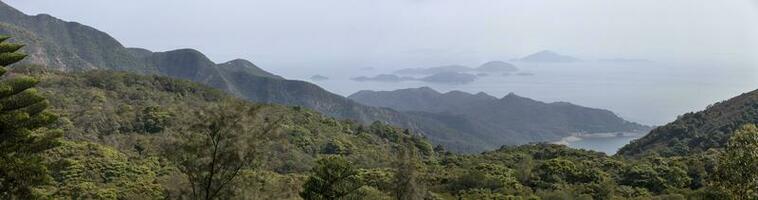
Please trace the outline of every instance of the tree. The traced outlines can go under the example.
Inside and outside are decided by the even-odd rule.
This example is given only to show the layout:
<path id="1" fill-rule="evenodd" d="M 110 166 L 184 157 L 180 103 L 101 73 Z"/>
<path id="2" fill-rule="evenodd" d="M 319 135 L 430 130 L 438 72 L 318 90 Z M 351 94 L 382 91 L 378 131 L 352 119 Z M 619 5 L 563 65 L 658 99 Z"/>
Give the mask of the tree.
<path id="1" fill-rule="evenodd" d="M 312 169 L 312 174 L 313 173 L 303 185 L 303 190 L 300 194 L 301 197 L 306 200 L 324 200 L 347 199 L 360 199 L 357 190 L 364 185 L 359 181 L 358 172 L 353 166 L 352 163 L 339 156 L 327 156 L 316 161 L 318 165 Z"/>
<path id="2" fill-rule="evenodd" d="M 754 124 L 751 124 L 743 126 L 734 132 L 727 145 L 724 153 L 719 159 L 715 184 L 719 188 L 727 190 L 737 199 L 758 199 L 758 127 Z"/>
<path id="3" fill-rule="evenodd" d="M 11 37 L 5 36 L 0 36 L 0 174 L 0 199 L 30 199 L 34 197 L 32 187 L 48 183 L 49 179 L 46 167 L 42 163 L 39 153 L 57 145 L 57 138 L 61 135 L 60 131 L 49 129 L 50 125 L 57 119 L 53 114 L 45 111 L 49 104 L 33 87 L 39 82 L 35 78 L 19 75 L 7 75 L 7 67 L 22 60 L 26 55 L 17 52 L 23 45 L 4 42 Z"/>
<path id="4" fill-rule="evenodd" d="M 399 148 L 398 154 L 394 165 L 396 172 L 394 178 L 395 196 L 397 200 L 412 200 L 423 199 L 424 193 L 421 185 L 417 180 L 418 173 L 417 169 L 419 166 L 417 159 L 417 154 L 413 145 L 408 139 L 404 139 Z"/>
<path id="5" fill-rule="evenodd" d="M 233 193 L 229 184 L 245 169 L 254 166 L 258 148 L 257 144 L 263 140 L 259 137 L 269 135 L 275 131 L 278 121 L 272 123 L 265 119 L 262 123 L 254 121 L 261 112 L 262 106 L 249 106 L 240 102 L 225 102 L 220 105 L 213 106 L 205 111 L 197 113 L 198 123 L 186 130 L 181 140 L 168 149 L 167 156 L 177 164 L 180 171 L 186 175 L 191 188 L 192 199 L 220 199 L 229 198 Z"/>

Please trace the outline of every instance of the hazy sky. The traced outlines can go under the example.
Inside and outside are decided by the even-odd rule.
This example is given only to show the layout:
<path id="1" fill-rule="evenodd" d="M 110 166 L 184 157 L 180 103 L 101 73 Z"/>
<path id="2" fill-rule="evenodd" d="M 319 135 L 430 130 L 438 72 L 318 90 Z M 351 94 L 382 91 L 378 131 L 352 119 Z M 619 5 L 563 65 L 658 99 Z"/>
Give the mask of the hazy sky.
<path id="1" fill-rule="evenodd" d="M 217 62 L 238 58 L 247 58 L 274 72 L 281 72 L 277 67 L 303 67 L 360 66 L 389 67 L 461 63 L 470 64 L 497 59 L 504 60 L 546 49 L 590 59 L 620 57 L 649 59 L 658 61 L 732 63 L 758 63 L 758 1 L 744 0 L 715 1 L 711 0 L 571 0 L 525 0 L 521 1 L 487 0 L 275 0 L 265 1 L 231 0 L 3 0 L 7 3 L 29 14 L 48 13 L 60 18 L 93 26 L 110 34 L 127 46 L 142 47 L 157 51 L 188 47 L 201 50 Z"/>

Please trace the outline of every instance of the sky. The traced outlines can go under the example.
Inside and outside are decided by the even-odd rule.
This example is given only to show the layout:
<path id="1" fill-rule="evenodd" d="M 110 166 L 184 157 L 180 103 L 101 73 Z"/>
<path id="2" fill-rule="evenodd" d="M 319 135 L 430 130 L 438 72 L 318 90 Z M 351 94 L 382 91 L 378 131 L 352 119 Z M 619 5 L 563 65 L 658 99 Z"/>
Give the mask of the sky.
<path id="1" fill-rule="evenodd" d="M 292 0 L 64 0 L 12 0 L 1 0 L 28 14 L 46 13 L 67 21 L 73 21 L 94 27 L 111 35 L 128 47 L 138 47 L 158 51 L 186 48 L 198 49 L 218 63 L 238 58 L 248 59 L 264 69 L 287 78 L 307 80 L 310 75 L 319 74 L 342 79 L 316 83 L 328 90 L 345 96 L 362 89 L 395 89 L 424 86 L 420 83 L 388 85 L 350 82 L 349 77 L 389 72 L 402 68 L 461 64 L 473 66 L 492 60 L 510 60 L 543 50 L 550 50 L 587 60 L 617 58 L 654 60 L 655 65 L 633 66 L 607 66 L 596 63 L 561 66 L 538 66 L 518 65 L 524 70 L 538 72 L 535 78 L 519 77 L 506 80 L 493 77 L 464 86 L 432 86 L 440 91 L 461 90 L 473 93 L 483 91 L 498 97 L 511 92 L 546 101 L 567 101 L 587 106 L 609 109 L 628 119 L 652 125 L 665 124 L 685 112 L 701 110 L 709 104 L 755 89 L 758 81 L 758 0 L 522 0 Z M 360 70 L 369 67 L 376 69 L 371 72 Z"/>
<path id="2" fill-rule="evenodd" d="M 519 1 L 497 0 L 295 0 L 256 1 L 246 0 L 66 0 L 64 4 L 59 0 L 3 0 L 9 4 L 29 14 L 46 13 L 66 20 L 80 22 L 107 32 L 127 46 L 162 51 L 180 48 L 194 48 L 203 51 L 217 63 L 237 58 L 245 58 L 276 71 L 276 67 L 319 68 L 334 66 L 368 66 L 377 67 L 480 63 L 489 60 L 506 60 L 546 49 L 585 58 L 641 58 L 659 61 L 684 62 L 722 62 L 755 63 L 758 59 L 758 4 L 756 0 L 713 1 L 709 0 L 639 0 L 619 1 L 597 0 L 529 0 Z"/>

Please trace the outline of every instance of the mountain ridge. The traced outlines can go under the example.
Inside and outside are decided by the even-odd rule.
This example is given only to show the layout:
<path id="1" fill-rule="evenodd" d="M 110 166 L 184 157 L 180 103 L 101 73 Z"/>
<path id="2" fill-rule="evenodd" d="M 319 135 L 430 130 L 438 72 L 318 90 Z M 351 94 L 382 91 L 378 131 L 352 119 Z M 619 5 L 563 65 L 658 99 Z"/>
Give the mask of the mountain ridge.
<path id="1" fill-rule="evenodd" d="M 436 117 L 445 121 L 456 118 L 464 123 L 476 124 L 460 131 L 475 134 L 489 141 L 486 145 L 526 143 L 544 141 L 554 141 L 574 133 L 631 132 L 647 131 L 649 127 L 624 120 L 608 110 L 590 108 L 562 102 L 545 103 L 511 93 L 500 98 L 495 97 L 482 92 L 474 94 L 458 91 L 453 91 L 442 93 L 427 87 L 386 91 L 375 91 L 363 90 L 349 96 L 349 98 L 367 105 L 389 108 L 404 112 Z M 515 137 L 518 135 L 528 135 L 528 137 Z"/>
<path id="2" fill-rule="evenodd" d="M 663 126 L 658 127 L 652 130 L 649 134 L 626 145 L 620 149 L 618 154 L 628 156 L 639 156 L 653 153 L 665 156 L 678 156 L 703 152 L 713 148 L 719 149 L 724 147 L 734 131 L 741 126 L 749 123 L 758 124 L 758 90 L 754 90 L 712 105 L 701 111 L 688 113 L 680 116 L 674 121 Z"/>

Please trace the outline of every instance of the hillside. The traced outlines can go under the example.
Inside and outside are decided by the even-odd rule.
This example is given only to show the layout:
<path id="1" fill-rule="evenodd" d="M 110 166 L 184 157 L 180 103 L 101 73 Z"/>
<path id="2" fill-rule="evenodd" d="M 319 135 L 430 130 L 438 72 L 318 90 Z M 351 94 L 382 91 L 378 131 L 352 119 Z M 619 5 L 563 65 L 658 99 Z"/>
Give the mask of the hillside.
<path id="1" fill-rule="evenodd" d="M 360 91 L 348 97 L 354 100 L 367 105 L 390 108 L 416 115 L 423 115 L 437 119 L 462 132 L 472 133 L 472 137 L 484 138 L 488 146 L 494 148 L 499 144 L 519 144 L 543 141 L 556 141 L 563 137 L 576 133 L 640 132 L 646 131 L 648 127 L 623 120 L 610 111 L 584 107 L 568 103 L 545 103 L 511 94 L 499 99 L 484 93 L 473 94 L 457 91 L 441 93 L 427 87 L 389 91 Z"/>
<path id="2" fill-rule="evenodd" d="M 675 121 L 660 127 L 657 127 L 644 137 L 636 140 L 620 149 L 618 154 L 629 156 L 637 156 L 650 153 L 656 153 L 665 156 L 677 156 L 686 155 L 703 152 L 712 148 L 724 148 L 734 130 L 747 123 L 758 123 L 758 89 L 722 102 L 714 104 L 702 111 L 693 113 L 688 113 L 681 116 Z"/>
<path id="3" fill-rule="evenodd" d="M 432 145 L 421 138 L 409 135 L 402 130 L 378 123 L 366 126 L 346 121 L 330 118 L 309 110 L 293 107 L 247 103 L 239 100 L 218 90 L 187 81 L 157 76 L 142 76 L 123 72 L 101 71 L 97 70 L 84 72 L 68 73 L 47 70 L 39 66 L 15 67 L 14 73 L 28 74 L 41 79 L 40 89 L 52 104 L 51 110 L 61 116 L 57 126 L 66 132 L 63 145 L 50 151 L 45 157 L 52 166 L 54 182 L 51 188 L 41 188 L 55 197 L 65 197 L 94 198 L 99 195 L 112 195 L 121 199 L 152 199 L 166 195 L 180 193 L 175 188 L 184 187 L 185 180 L 163 156 L 166 145 L 180 138 L 183 128 L 199 122 L 196 113 L 230 102 L 238 102 L 246 107 L 261 106 L 260 111 L 265 118 L 252 118 L 244 124 L 255 126 L 271 119 L 277 119 L 279 130 L 271 135 L 264 135 L 265 142 L 260 144 L 250 144 L 248 148 L 260 148 L 260 170 L 245 170 L 245 176 L 239 184 L 250 182 L 241 192 L 253 192 L 259 198 L 293 198 L 303 181 L 302 177 L 311 167 L 317 157 L 328 155 L 341 155 L 363 168 L 390 167 L 398 140 L 411 140 L 423 156 L 433 156 Z M 259 191 L 257 184 L 269 184 L 265 191 Z"/>
<path id="4" fill-rule="evenodd" d="M 197 112 L 229 102 L 237 102 L 246 106 L 260 106 L 261 117 L 246 118 L 245 125 L 254 126 L 276 118 L 279 130 L 261 138 L 264 142 L 246 146 L 260 150 L 258 167 L 244 169 L 237 180 L 231 183 L 234 196 L 228 199 L 296 199 L 317 158 L 329 155 L 338 155 L 346 158 L 359 169 L 358 177 L 362 185 L 358 193 L 365 199 L 388 199 L 394 190 L 395 159 L 399 141 L 410 141 L 418 152 L 416 181 L 426 192 L 423 196 L 430 199 L 502 199 L 513 198 L 550 199 L 559 197 L 573 199 L 635 198 L 642 199 L 675 197 L 682 198 L 702 197 L 725 198 L 718 190 L 703 185 L 713 170 L 713 155 L 708 154 L 671 158 L 650 157 L 636 160 L 628 160 L 622 157 L 610 157 L 598 152 L 573 149 L 560 145 L 542 144 L 505 147 L 478 155 L 451 154 L 433 147 L 422 138 L 410 135 L 402 130 L 378 123 L 367 126 L 326 117 L 306 109 L 243 102 L 218 90 L 187 81 L 158 76 L 143 76 L 123 72 L 95 71 L 64 73 L 33 66 L 14 68 L 13 73 L 23 73 L 41 79 L 40 91 L 52 102 L 52 111 L 61 116 L 56 126 L 64 130 L 66 134 L 61 145 L 45 153 L 43 162 L 50 167 L 51 185 L 36 188 L 44 197 L 55 198 L 110 199 L 132 199 L 181 198 L 186 193 L 187 179 L 167 157 L 164 152 L 172 143 L 181 138 L 184 128 L 198 122 Z"/>
<path id="5" fill-rule="evenodd" d="M 61 71 L 78 71 L 98 69 L 106 69 L 167 76 L 193 81 L 223 90 L 248 100 L 264 103 L 272 103 L 306 107 L 333 117 L 354 120 L 361 123 L 368 124 L 379 121 L 421 132 L 434 141 L 457 141 L 453 143 L 438 142 L 455 150 L 468 151 L 481 151 L 476 142 L 466 141 L 464 135 L 453 130 L 438 126 L 439 122 L 433 119 L 415 119 L 420 116 L 410 116 L 388 109 L 376 108 L 359 104 L 346 98 L 327 91 L 313 84 L 302 81 L 287 80 L 263 70 L 247 60 L 237 59 L 222 63 L 214 63 L 201 52 L 191 49 L 184 49 L 162 52 L 154 52 L 139 48 L 126 48 L 109 35 L 96 29 L 73 22 L 66 22 L 48 15 L 28 16 L 0 1 L 0 34 L 7 34 L 15 36 L 12 41 L 27 44 L 23 51 L 30 55 L 23 63 L 40 65 Z"/>

